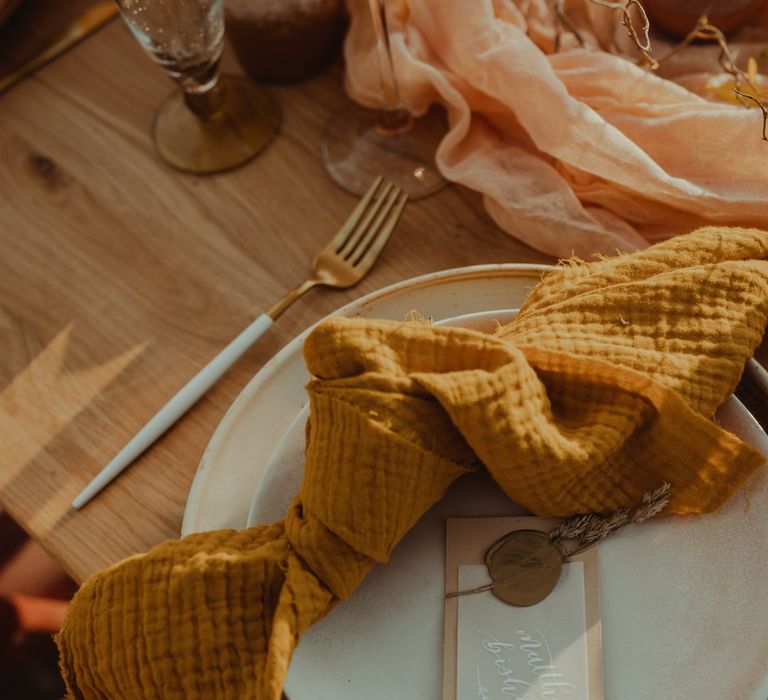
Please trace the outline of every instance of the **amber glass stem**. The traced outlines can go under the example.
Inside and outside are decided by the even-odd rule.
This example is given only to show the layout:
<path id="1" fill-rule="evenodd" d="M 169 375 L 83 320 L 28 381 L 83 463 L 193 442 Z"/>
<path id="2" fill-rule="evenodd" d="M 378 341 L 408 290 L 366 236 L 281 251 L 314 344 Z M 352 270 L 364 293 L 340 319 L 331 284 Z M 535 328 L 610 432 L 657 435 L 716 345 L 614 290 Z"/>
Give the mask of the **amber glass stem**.
<path id="1" fill-rule="evenodd" d="M 220 117 L 223 112 L 225 101 L 224 90 L 219 79 L 219 60 L 217 59 L 206 66 L 190 71 L 178 79 L 184 91 L 185 102 L 189 109 L 199 118 L 205 121 L 211 121 Z"/>
<path id="2" fill-rule="evenodd" d="M 185 88 L 184 95 L 186 104 L 193 113 L 201 119 L 207 121 L 211 121 L 221 116 L 224 105 L 224 99 L 223 90 L 217 79 L 211 86 L 201 89 L 193 89 Z"/>

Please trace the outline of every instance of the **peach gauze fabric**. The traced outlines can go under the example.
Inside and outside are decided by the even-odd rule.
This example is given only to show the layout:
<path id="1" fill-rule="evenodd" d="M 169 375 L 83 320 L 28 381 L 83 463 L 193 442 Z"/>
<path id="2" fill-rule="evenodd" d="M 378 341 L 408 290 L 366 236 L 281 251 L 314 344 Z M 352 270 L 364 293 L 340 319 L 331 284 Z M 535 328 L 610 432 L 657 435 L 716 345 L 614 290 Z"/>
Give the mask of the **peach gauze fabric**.
<path id="1" fill-rule="evenodd" d="M 568 13 L 578 21 L 588 47 L 580 48 L 571 33 L 563 33 L 559 53 L 554 53 L 555 25 L 551 2 L 543 0 L 386 0 L 395 68 L 404 104 L 418 115 L 435 102 L 446 106 L 450 127 L 437 152 L 437 165 L 447 178 L 482 193 L 488 213 L 507 232 L 539 250 L 561 257 L 637 249 L 705 223 L 768 225 L 768 143 L 761 140 L 761 111 L 705 99 L 686 88 L 702 84 L 702 70 L 718 70 L 712 55 L 716 47 L 686 49 L 659 71 L 667 76 L 682 68 L 690 74 L 675 82 L 648 71 L 623 56 L 599 49 L 623 32 L 615 12 L 584 0 L 568 0 Z M 374 41 L 368 0 L 348 0 L 351 23 L 345 46 L 347 88 L 352 98 L 369 107 L 381 105 L 380 67 Z M 652 47 L 661 56 L 668 47 L 657 41 Z"/>

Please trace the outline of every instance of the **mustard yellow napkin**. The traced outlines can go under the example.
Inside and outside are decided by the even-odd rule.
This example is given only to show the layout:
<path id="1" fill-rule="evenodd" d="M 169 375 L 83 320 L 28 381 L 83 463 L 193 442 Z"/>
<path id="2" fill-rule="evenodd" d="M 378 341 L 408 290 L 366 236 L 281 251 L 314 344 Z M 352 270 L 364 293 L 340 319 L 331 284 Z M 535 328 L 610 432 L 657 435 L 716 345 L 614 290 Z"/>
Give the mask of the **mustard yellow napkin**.
<path id="1" fill-rule="evenodd" d="M 704 513 L 720 507 L 763 462 L 757 453 L 711 421 L 715 409 L 730 394 L 765 329 L 768 312 L 768 233 L 755 230 L 708 228 L 638 253 L 554 270 L 534 289 L 517 318 L 494 335 L 411 323 L 335 318 L 320 324 L 306 340 L 305 357 L 313 379 L 308 387 L 310 408 L 304 481 L 283 521 L 238 532 L 229 530 L 197 534 L 125 560 L 90 579 L 77 595 L 59 641 L 63 674 L 73 698 L 279 699 L 291 655 L 303 631 L 351 593 L 375 563 L 385 563 L 397 542 L 458 476 L 484 465 L 511 498 L 538 514 L 560 516 L 637 504 L 643 493 L 668 481 L 671 485 L 670 513 Z"/>

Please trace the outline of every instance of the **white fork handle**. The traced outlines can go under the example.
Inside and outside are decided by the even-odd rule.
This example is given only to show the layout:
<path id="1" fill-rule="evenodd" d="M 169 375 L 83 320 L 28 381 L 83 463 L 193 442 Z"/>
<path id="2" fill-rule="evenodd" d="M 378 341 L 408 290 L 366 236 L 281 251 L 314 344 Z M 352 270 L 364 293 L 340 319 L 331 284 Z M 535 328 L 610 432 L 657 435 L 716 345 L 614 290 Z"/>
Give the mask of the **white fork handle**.
<path id="1" fill-rule="evenodd" d="M 242 355 L 273 323 L 273 319 L 267 314 L 261 314 L 225 348 L 191 379 L 126 445 L 101 471 L 72 502 L 73 509 L 79 509 L 98 493 L 149 447 L 191 407 Z"/>

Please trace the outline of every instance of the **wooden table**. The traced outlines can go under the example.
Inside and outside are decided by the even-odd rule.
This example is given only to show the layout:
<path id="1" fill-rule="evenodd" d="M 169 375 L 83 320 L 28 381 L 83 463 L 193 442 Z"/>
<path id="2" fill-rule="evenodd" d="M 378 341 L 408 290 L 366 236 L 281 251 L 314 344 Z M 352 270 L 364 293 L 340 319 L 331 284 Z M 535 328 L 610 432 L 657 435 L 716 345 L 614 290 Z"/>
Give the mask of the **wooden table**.
<path id="1" fill-rule="evenodd" d="M 331 110 L 345 106 L 340 67 L 303 85 L 276 90 L 284 112 L 282 131 L 267 151 L 247 166 L 232 173 L 200 178 L 177 173 L 164 166 L 154 154 L 148 132 L 156 107 L 173 87 L 118 20 L 0 99 L 0 417 L 0 504 L 78 580 L 121 558 L 178 535 L 187 493 L 200 457 L 220 418 L 249 379 L 280 347 L 315 320 L 361 294 L 414 275 L 467 264 L 510 261 L 548 262 L 547 258 L 502 233 L 485 214 L 479 196 L 457 186 L 410 205 L 381 260 L 362 284 L 346 292 L 315 291 L 293 307 L 186 417 L 91 504 L 77 514 L 68 508 L 72 498 L 180 386 L 258 313 L 306 275 L 312 254 L 327 241 L 356 201 L 330 181 L 319 160 L 320 135 Z"/>
<path id="2" fill-rule="evenodd" d="M 330 112 L 347 104 L 339 67 L 305 84 L 276 90 L 284 112 L 282 132 L 268 150 L 249 165 L 232 173 L 200 178 L 177 173 L 158 162 L 148 132 L 156 108 L 172 87 L 118 20 L 4 96 L 0 108 L 0 504 L 78 580 L 119 559 L 178 535 L 187 493 L 201 454 L 224 412 L 252 376 L 281 346 L 317 319 L 359 295 L 411 276 L 455 266 L 497 262 L 551 262 L 499 230 L 487 216 L 477 194 L 452 186 L 433 197 L 410 204 L 392 241 L 374 270 L 357 288 L 344 292 L 314 291 L 293 307 L 185 418 L 81 513 L 69 510 L 72 498 L 183 383 L 262 310 L 308 273 L 308 261 L 346 216 L 356 200 L 332 184 L 320 163 L 318 143 Z M 757 402 L 765 400 L 748 387 Z"/>

